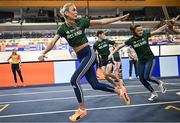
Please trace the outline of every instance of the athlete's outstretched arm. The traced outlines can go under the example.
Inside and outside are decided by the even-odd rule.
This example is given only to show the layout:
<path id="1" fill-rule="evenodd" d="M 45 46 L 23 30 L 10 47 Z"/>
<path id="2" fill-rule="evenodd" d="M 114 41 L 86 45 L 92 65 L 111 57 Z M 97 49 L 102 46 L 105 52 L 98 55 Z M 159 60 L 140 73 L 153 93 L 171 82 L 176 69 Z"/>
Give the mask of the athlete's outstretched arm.
<path id="1" fill-rule="evenodd" d="M 21 69 L 22 65 L 21 59 L 21 55 L 19 58 L 19 69 Z"/>
<path id="2" fill-rule="evenodd" d="M 180 33 L 180 29 L 175 29 L 174 26 L 180 26 L 180 21 L 176 21 L 180 16 L 179 14 L 177 17 L 170 20 L 166 20 L 166 24 L 167 24 L 169 29 L 178 34 Z"/>
<path id="3" fill-rule="evenodd" d="M 166 20 L 166 24 L 167 23 L 172 26 L 180 26 L 180 21 L 175 21 L 175 19 L 170 19 L 172 20 Z"/>
<path id="4" fill-rule="evenodd" d="M 167 24 L 169 29 L 178 34 L 180 34 L 180 29 L 175 29 L 174 26 L 180 26 L 180 21 L 176 21 L 180 16 L 179 14 L 177 17 L 170 20 L 166 20 L 166 24 Z"/>
<path id="5" fill-rule="evenodd" d="M 125 46 L 125 45 L 124 41 L 123 43 L 118 45 L 110 54 L 108 57 L 108 59 L 111 59 L 114 53 L 118 51 Z"/>
<path id="6" fill-rule="evenodd" d="M 172 26 L 168 26 L 168 28 L 172 31 L 177 34 L 180 34 L 180 29 L 177 29 Z"/>
<path id="7" fill-rule="evenodd" d="M 174 23 L 175 26 L 180 26 L 180 21 L 175 21 L 175 25 Z"/>
<path id="8" fill-rule="evenodd" d="M 43 61 L 46 56 L 44 55 L 49 52 L 54 46 L 56 42 L 57 42 L 60 37 L 59 35 L 55 35 L 53 39 L 51 41 L 46 48 L 38 58 L 38 60 L 42 61 L 42 59 Z"/>
<path id="9" fill-rule="evenodd" d="M 167 27 L 167 24 L 164 25 L 155 30 L 151 32 L 151 35 L 155 35 L 160 33 L 164 31 Z"/>
<path id="10" fill-rule="evenodd" d="M 180 21 L 177 21 L 180 16 L 179 14 L 177 17 L 173 18 L 170 20 L 166 20 L 166 24 L 168 24 L 168 26 L 180 26 Z"/>
<path id="11" fill-rule="evenodd" d="M 173 30 L 175 33 L 180 34 L 180 29 L 174 29 L 173 27 Z"/>
<path id="12" fill-rule="evenodd" d="M 12 56 L 11 54 L 7 60 L 9 63 L 9 61 L 12 57 Z"/>
<path id="13" fill-rule="evenodd" d="M 104 25 L 109 24 L 114 22 L 126 20 L 129 16 L 129 14 L 126 14 L 126 15 L 113 18 L 107 18 L 94 20 L 90 20 L 90 26 Z"/>

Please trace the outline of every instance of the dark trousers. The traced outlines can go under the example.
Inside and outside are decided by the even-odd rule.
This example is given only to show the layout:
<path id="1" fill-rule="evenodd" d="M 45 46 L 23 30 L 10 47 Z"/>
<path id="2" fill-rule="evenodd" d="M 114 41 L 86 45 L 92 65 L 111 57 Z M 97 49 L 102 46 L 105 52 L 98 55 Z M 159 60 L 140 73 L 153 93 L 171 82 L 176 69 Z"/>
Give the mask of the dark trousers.
<path id="1" fill-rule="evenodd" d="M 132 76 L 132 69 L 134 64 L 135 73 L 136 77 L 138 76 L 138 72 L 137 69 L 138 71 L 137 66 L 138 68 L 137 60 L 129 60 L 129 66 L 130 64 L 129 71 L 129 76 Z"/>
<path id="2" fill-rule="evenodd" d="M 11 67 L 13 73 L 14 79 L 14 80 L 17 84 L 16 70 L 20 78 L 21 82 L 23 82 L 23 79 L 20 68 L 19 69 L 19 64 L 12 64 Z"/>

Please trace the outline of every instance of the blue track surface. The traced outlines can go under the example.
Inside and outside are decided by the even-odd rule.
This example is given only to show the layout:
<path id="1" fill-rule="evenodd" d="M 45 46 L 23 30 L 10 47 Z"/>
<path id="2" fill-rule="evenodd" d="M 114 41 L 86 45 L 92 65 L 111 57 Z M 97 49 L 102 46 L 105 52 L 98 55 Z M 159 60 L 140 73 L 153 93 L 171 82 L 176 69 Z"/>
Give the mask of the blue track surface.
<path id="1" fill-rule="evenodd" d="M 164 79 L 167 83 L 168 90 L 166 94 L 162 94 L 158 89 L 157 85 L 152 85 L 157 91 L 159 95 L 158 100 L 152 103 L 147 100 L 150 95 L 148 91 L 144 88 L 138 80 L 130 81 L 129 80 L 125 81 L 130 98 L 131 96 L 132 105 L 127 107 L 121 99 L 115 94 L 99 91 L 92 90 L 89 84 L 82 84 L 84 94 L 87 108 L 88 108 L 88 116 L 80 121 L 85 122 L 180 122 L 180 111 L 176 108 L 180 108 L 180 96 L 175 93 L 180 92 L 180 79 Z M 71 86 L 64 86 L 58 86 L 32 87 L 25 88 L 21 88 L 7 89 L 0 90 L 0 105 L 5 104 L 10 104 L 4 110 L 0 112 L 0 122 L 69 122 L 68 117 L 74 112 L 77 107 L 77 101 Z M 175 108 L 171 107 L 171 108 L 167 110 L 164 108 L 168 106 L 174 106 Z"/>

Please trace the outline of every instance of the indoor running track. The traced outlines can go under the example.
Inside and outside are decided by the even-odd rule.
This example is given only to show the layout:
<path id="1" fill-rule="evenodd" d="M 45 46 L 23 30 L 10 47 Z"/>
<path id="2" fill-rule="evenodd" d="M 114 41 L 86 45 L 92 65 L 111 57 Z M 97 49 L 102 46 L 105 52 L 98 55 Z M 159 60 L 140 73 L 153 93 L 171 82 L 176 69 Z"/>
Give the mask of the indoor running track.
<path id="1" fill-rule="evenodd" d="M 170 79 L 163 79 L 166 83 L 168 90 L 166 94 L 162 94 L 159 90 L 158 86 L 153 84 L 153 86 L 159 94 L 158 100 L 154 102 L 149 102 L 147 99 L 150 95 L 148 91 L 144 88 L 138 80 L 126 80 L 125 83 L 132 103 L 131 106 L 126 106 L 122 100 L 115 94 L 100 91 L 96 90 L 92 90 L 89 84 L 82 84 L 86 105 L 88 109 L 88 116 L 80 121 L 85 122 L 180 122 L 180 95 L 178 95 L 180 92 L 180 79 L 176 78 Z M 77 101 L 71 86 L 69 85 L 58 85 L 54 86 L 32 87 L 26 87 L 6 89 L 0 89 L 0 122 L 69 122 L 68 117 L 74 112 L 77 107 Z M 104 80 L 100 82 L 105 82 Z"/>

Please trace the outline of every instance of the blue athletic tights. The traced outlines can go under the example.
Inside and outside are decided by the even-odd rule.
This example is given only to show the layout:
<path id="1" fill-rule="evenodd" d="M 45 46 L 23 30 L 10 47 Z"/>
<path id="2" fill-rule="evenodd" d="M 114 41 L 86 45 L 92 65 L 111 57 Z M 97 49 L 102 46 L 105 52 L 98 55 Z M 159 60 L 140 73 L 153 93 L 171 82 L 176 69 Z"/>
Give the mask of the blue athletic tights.
<path id="1" fill-rule="evenodd" d="M 93 89 L 98 90 L 100 90 L 110 92 L 114 92 L 114 87 L 111 86 L 106 84 L 100 83 L 98 81 L 96 75 L 96 73 L 93 66 L 95 62 L 94 63 L 96 56 L 93 50 L 93 49 L 90 48 L 90 46 L 88 46 L 86 47 L 77 53 L 77 57 L 80 63 L 79 67 L 76 70 L 73 75 L 71 79 L 71 84 L 74 89 L 75 94 L 79 103 L 84 102 L 83 93 L 80 84 L 80 79 L 84 76 L 85 76 L 88 82 L 89 82 Z"/>
<path id="2" fill-rule="evenodd" d="M 146 62 L 138 62 L 138 68 L 139 78 L 142 84 L 151 92 L 155 91 L 154 90 L 148 81 L 153 82 L 159 85 L 160 81 L 155 78 L 151 76 L 154 66 L 155 60 L 153 59 Z"/>

